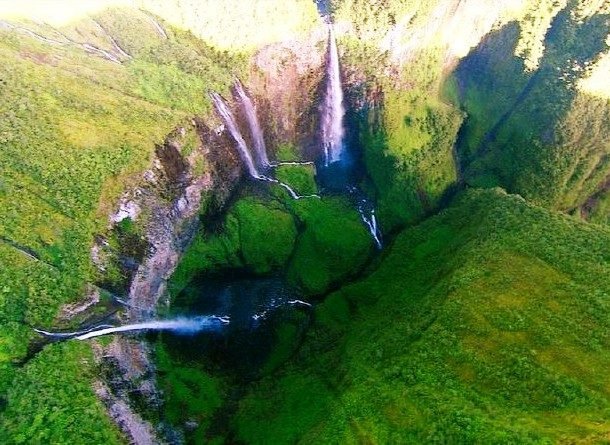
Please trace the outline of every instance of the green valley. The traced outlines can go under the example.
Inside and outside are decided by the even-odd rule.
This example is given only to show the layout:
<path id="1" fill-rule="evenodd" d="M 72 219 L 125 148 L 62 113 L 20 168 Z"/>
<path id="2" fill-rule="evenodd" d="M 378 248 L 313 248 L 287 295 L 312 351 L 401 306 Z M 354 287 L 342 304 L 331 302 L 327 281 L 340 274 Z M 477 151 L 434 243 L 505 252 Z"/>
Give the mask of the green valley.
<path id="1" fill-rule="evenodd" d="M 101 0 L 96 2 L 27 0 L 0 3 L 0 441 L 4 444 L 287 444 L 291 443 L 438 444 L 608 443 L 610 434 L 610 204 L 610 4 L 605 0 L 373 0 Z"/>

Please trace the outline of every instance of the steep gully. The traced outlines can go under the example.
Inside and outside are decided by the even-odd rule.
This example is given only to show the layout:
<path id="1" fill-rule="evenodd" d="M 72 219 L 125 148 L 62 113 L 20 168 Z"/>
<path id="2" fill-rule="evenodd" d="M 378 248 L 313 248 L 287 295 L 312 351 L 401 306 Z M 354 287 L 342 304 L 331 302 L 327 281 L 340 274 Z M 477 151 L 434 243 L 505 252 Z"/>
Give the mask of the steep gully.
<path id="1" fill-rule="evenodd" d="M 239 128 L 235 115 L 224 99 L 216 92 L 209 93 L 216 111 L 233 138 L 237 150 L 249 176 L 253 179 L 277 185 L 285 189 L 293 199 L 314 198 L 321 199 L 320 194 L 300 195 L 289 185 L 269 176 L 272 168 L 281 165 L 291 165 L 314 164 L 314 161 L 298 162 L 269 162 L 264 138 L 253 101 L 249 97 L 240 81 L 236 79 L 234 83 L 234 89 L 249 127 L 253 150 L 247 144 Z M 346 170 L 354 167 L 345 143 L 343 91 L 338 52 L 332 24 L 328 24 L 328 56 L 326 88 L 321 114 L 321 136 L 323 152 L 323 162 L 318 165 L 318 169 L 329 169 L 332 176 L 334 168 Z M 39 329 L 34 329 L 40 334 L 50 338 L 59 340 L 72 338 L 82 340 L 115 333 L 148 330 L 159 331 L 166 330 L 178 334 L 192 334 L 204 331 L 218 331 L 231 322 L 228 316 L 220 315 L 207 315 L 194 317 L 152 321 L 130 324 L 118 327 L 106 325 L 99 325 L 83 331 L 67 332 L 51 332 Z M 381 236 L 372 204 L 355 184 L 347 182 L 342 185 L 343 190 L 352 200 L 364 223 L 378 248 L 382 248 Z M 310 306 L 305 302 L 295 299 L 286 301 L 273 301 L 259 313 L 252 314 L 252 319 L 256 321 L 272 311 L 286 305 L 299 305 Z"/>

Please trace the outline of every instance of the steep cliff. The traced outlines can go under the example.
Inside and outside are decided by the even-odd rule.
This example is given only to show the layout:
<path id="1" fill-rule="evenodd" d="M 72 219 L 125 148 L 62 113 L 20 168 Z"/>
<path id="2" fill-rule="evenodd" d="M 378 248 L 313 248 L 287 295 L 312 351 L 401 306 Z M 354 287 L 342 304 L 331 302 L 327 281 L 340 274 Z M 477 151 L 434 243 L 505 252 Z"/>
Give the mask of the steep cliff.
<path id="1" fill-rule="evenodd" d="M 28 342 L 36 337 L 30 326 L 75 325 L 84 321 L 92 322 L 126 302 L 129 309 L 124 315 L 136 318 L 153 314 L 164 284 L 198 221 L 201 197 L 206 211 L 219 211 L 239 177 L 240 168 L 227 134 L 216 134 L 219 122 L 212 112 L 206 91 L 215 90 L 227 95 L 235 74 L 247 81 L 257 65 L 251 57 L 259 46 L 292 36 L 293 43 L 319 21 L 314 4 L 277 2 L 277 7 L 310 12 L 296 15 L 290 23 L 268 12 L 269 2 L 257 3 L 258 24 L 236 4 L 211 2 L 205 10 L 186 2 L 173 5 L 143 4 L 112 2 L 76 6 L 72 3 L 4 5 L 0 8 L 3 107 L 0 128 L 2 148 L 2 175 L 0 179 L 2 284 L 0 307 L 3 352 L 0 356 L 0 405 L 11 421 L 1 424 L 4 443 L 42 441 L 119 440 L 115 429 L 104 419 L 103 407 L 95 398 L 92 377 L 98 372 L 87 346 L 67 347 L 50 344 L 30 362 L 39 347 L 33 342 L 29 353 Z M 139 427 L 123 400 L 112 398 L 113 386 L 96 390 L 131 439 Z M 285 82 L 286 90 L 295 92 L 316 65 L 315 61 L 298 64 L 291 79 Z M 60 394 L 68 383 L 51 375 L 69 375 L 81 360 L 83 369 L 69 403 Z M 96 355 L 124 370 L 131 367 L 129 355 L 116 356 L 117 347 Z M 82 427 L 65 429 L 63 422 L 81 417 L 80 409 L 87 409 L 92 423 L 108 426 L 101 429 L 78 422 Z M 209 38 L 201 24 L 219 24 L 233 40 Z M 288 120 L 276 131 L 282 141 L 295 143 L 297 132 Z M 269 32 L 252 41 L 245 29 L 258 30 L 262 19 Z M 87 304 L 66 306 L 57 319 L 61 304 L 79 300 L 90 293 Z M 45 390 L 35 394 L 23 389 L 35 379 Z M 261 87 L 261 103 L 274 101 L 273 93 Z M 273 73 L 273 67 L 256 68 L 258 79 Z M 57 406 L 65 413 L 58 417 L 39 406 Z M 297 115 L 286 99 L 274 107 L 286 106 L 286 114 Z M 211 19 L 211 7 L 223 21 Z M 54 362 L 57 374 L 47 374 Z"/>
<path id="2" fill-rule="evenodd" d="M 610 222 L 610 89 L 608 85 L 610 8 L 606 0 L 428 0 L 331 1 L 287 0 L 110 0 L 86 2 L 32 0 L 0 4 L 0 440 L 4 443 L 49 443 L 268 442 L 492 443 L 602 441 L 608 437 L 607 318 L 609 235 L 603 224 Z M 249 333 L 215 337 L 194 361 L 164 336 L 149 341 L 145 336 L 49 344 L 31 328 L 74 328 L 103 322 L 124 323 L 190 310 L 201 284 L 220 277 L 255 289 L 249 280 L 269 280 L 298 290 L 300 309 L 268 322 L 264 347 L 256 349 Z M 328 32 L 324 19 L 334 21 L 346 106 L 345 139 L 361 168 L 349 193 L 321 190 L 314 165 L 282 165 L 270 173 L 309 199 L 296 199 L 276 182 L 247 180 L 233 137 L 214 111 L 209 92 L 221 94 L 243 130 L 249 126 L 233 82 L 240 78 L 254 103 L 271 161 L 320 160 L 319 116 L 326 79 Z M 388 249 L 378 254 L 359 209 L 359 189 L 370 196 Z"/>

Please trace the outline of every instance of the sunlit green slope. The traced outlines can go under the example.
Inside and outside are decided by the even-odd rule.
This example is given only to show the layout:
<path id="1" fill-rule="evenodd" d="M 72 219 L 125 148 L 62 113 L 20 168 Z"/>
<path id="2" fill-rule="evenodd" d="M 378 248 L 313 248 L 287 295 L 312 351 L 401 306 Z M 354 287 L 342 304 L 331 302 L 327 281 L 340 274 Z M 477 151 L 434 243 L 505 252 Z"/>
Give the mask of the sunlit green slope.
<path id="1" fill-rule="evenodd" d="M 109 217 L 123 191 L 141 180 L 142 172 L 150 166 L 155 149 L 176 126 L 189 125 L 193 116 L 210 116 L 211 105 L 206 92 L 213 89 L 225 94 L 235 74 L 247 77 L 247 57 L 257 45 L 279 39 L 284 32 L 296 36 L 313 23 L 300 13 L 289 23 L 271 15 L 264 21 L 270 2 L 258 6 L 257 30 L 272 21 L 271 32 L 237 50 L 212 39 L 206 42 L 189 31 L 189 25 L 172 16 L 160 17 L 151 11 L 187 14 L 189 3 L 159 9 L 158 2 L 150 1 L 148 11 L 133 8 L 147 5 L 119 1 L 95 2 L 39 2 L 34 0 L 0 5 L 0 246 L 0 443 L 101 443 L 119 436 L 93 393 L 94 364 L 88 346 L 49 346 L 26 365 L 29 342 L 36 336 L 31 327 L 51 327 L 61 305 L 82 299 L 88 284 L 98 278 L 89 256 L 95 235 L 107 231 Z M 201 13 L 205 24 L 214 23 L 226 27 L 225 35 L 247 37 L 246 28 L 254 29 L 249 7 L 237 10 L 238 2 L 210 2 L 214 9 L 200 10 L 187 17 L 192 23 Z M 286 8 L 300 3 L 276 2 Z M 315 13 L 315 5 L 300 5 Z M 233 47 L 242 45 L 233 39 Z"/>
<path id="2" fill-rule="evenodd" d="M 333 2 L 345 70 L 356 91 L 365 96 L 368 107 L 352 119 L 361 125 L 360 137 L 371 179 L 377 193 L 382 224 L 386 230 L 421 219 L 442 205 L 456 183 L 461 181 L 478 186 L 500 186 L 548 208 L 580 212 L 586 218 L 602 222 L 607 221 L 609 166 L 608 162 L 610 126 L 608 64 L 610 25 L 608 3 L 599 0 L 523 1 L 427 1 L 385 0 L 373 3 L 350 0 L 338 0 Z"/>
<path id="3" fill-rule="evenodd" d="M 317 322 L 298 358 L 274 377 L 257 384 L 241 405 L 235 424 L 241 438 L 250 443 L 519 443 L 583 439 L 600 440 L 610 433 L 610 379 L 606 371 L 610 362 L 610 345 L 608 340 L 610 293 L 610 230 L 553 214 L 496 189 L 469 191 L 439 215 L 399 235 L 377 270 L 365 279 L 330 296 L 316 311 Z"/>

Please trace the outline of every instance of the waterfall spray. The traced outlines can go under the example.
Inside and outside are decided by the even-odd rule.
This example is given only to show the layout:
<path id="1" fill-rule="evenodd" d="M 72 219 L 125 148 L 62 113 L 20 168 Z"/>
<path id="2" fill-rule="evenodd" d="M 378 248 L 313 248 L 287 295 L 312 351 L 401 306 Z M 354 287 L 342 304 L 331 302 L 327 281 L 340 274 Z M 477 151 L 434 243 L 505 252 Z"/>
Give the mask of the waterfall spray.
<path id="1" fill-rule="evenodd" d="M 88 330 L 64 333 L 55 333 L 38 329 L 35 329 L 35 331 L 48 337 L 60 339 L 68 339 L 73 338 L 79 340 L 85 340 L 96 337 L 116 333 L 148 330 L 159 331 L 171 331 L 178 334 L 193 334 L 204 331 L 215 331 L 219 329 L 230 322 L 228 318 L 219 316 L 211 315 L 213 316 L 202 316 L 190 318 L 181 318 L 169 320 L 161 320 L 137 323 L 116 327 L 105 325 L 97 326 Z"/>
<path id="2" fill-rule="evenodd" d="M 322 142 L 324 149 L 326 166 L 334 162 L 340 161 L 343 155 L 344 143 L 344 134 L 343 119 L 345 112 L 343 102 L 343 91 L 341 81 L 341 77 L 338 52 L 332 24 L 329 24 L 329 49 L 327 73 L 327 81 L 322 118 Z"/>

